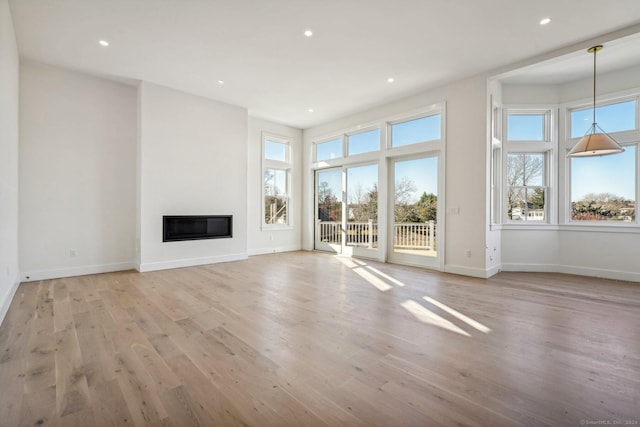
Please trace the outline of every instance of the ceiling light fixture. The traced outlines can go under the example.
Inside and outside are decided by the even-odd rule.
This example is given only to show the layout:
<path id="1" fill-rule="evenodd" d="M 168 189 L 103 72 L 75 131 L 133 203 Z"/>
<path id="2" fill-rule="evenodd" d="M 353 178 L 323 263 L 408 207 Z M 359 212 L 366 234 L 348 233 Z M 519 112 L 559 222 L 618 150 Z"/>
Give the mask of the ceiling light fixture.
<path id="1" fill-rule="evenodd" d="M 100 45 L 104 47 L 108 47 L 109 46 L 109 42 L 108 42 L 104 40 L 100 40 L 99 43 Z"/>
<path id="2" fill-rule="evenodd" d="M 546 17 L 542 19 L 541 19 L 539 23 L 539 24 L 543 26 L 549 24 L 551 22 L 551 18 L 547 17 Z"/>
<path id="3" fill-rule="evenodd" d="M 577 157 L 600 156 L 620 153 L 624 151 L 623 147 L 619 145 L 616 141 L 599 127 L 596 122 L 596 53 L 602 49 L 603 45 L 598 45 L 588 49 L 588 53 L 593 53 L 594 60 L 593 71 L 593 121 L 591 126 L 587 132 L 570 151 L 566 157 Z"/>
<path id="4" fill-rule="evenodd" d="M 314 111 L 314 109 L 313 108 L 309 108 L 308 111 L 309 113 L 313 113 Z"/>
<path id="5" fill-rule="evenodd" d="M 310 30 L 306 30 L 305 29 L 304 34 L 307 37 L 311 37 L 313 34 L 314 33 Z"/>
<path id="6" fill-rule="evenodd" d="M 387 79 L 388 84 L 389 83 L 392 83 L 396 80 L 392 77 L 391 77 Z"/>
<path id="7" fill-rule="evenodd" d="M 223 80 L 219 80 L 216 82 L 220 85 L 223 85 L 224 83 L 224 81 Z"/>

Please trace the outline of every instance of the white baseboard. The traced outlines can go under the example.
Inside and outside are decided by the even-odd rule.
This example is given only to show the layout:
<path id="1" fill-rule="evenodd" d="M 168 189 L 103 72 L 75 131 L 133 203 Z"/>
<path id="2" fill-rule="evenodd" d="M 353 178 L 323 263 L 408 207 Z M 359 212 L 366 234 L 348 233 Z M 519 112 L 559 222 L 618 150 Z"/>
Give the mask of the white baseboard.
<path id="1" fill-rule="evenodd" d="M 616 270 L 600 269 L 596 268 L 575 266 L 551 264 L 537 264 L 515 263 L 502 263 L 502 271 L 519 272 L 543 272 L 560 273 L 594 277 L 616 280 L 631 281 L 640 282 L 640 273 Z"/>
<path id="2" fill-rule="evenodd" d="M 18 288 L 20 284 L 20 281 L 16 279 L 6 295 L 3 301 L 0 301 L 0 324 L 1 326 L 12 302 Z"/>
<path id="3" fill-rule="evenodd" d="M 269 254 L 273 253 L 286 252 L 298 251 L 302 249 L 300 245 L 290 245 L 288 246 L 283 246 L 264 248 L 256 248 L 248 250 L 248 256 L 253 256 Z"/>
<path id="4" fill-rule="evenodd" d="M 83 266 L 44 270 L 30 271 L 22 272 L 21 277 L 23 282 L 61 278 L 93 274 L 107 273 L 117 271 L 130 270 L 135 268 L 135 262 L 122 262 L 120 263 L 115 263 Z"/>
<path id="5" fill-rule="evenodd" d="M 237 254 L 232 254 L 216 256 L 182 259 L 147 263 L 142 263 L 138 266 L 137 270 L 141 272 L 146 272 L 170 269 L 187 267 L 226 262 L 245 260 L 248 258 L 247 253 L 241 253 Z"/>
<path id="6" fill-rule="evenodd" d="M 449 264 L 450 265 L 445 265 L 444 272 L 449 273 L 486 279 L 497 273 L 499 271 L 499 267 L 493 267 L 489 269 L 476 268 Z M 494 272 L 492 271 L 497 270 Z"/>
<path id="7" fill-rule="evenodd" d="M 486 277 L 488 278 L 493 276 L 497 274 L 501 271 L 501 267 L 500 265 L 496 265 L 486 269 L 487 276 Z"/>

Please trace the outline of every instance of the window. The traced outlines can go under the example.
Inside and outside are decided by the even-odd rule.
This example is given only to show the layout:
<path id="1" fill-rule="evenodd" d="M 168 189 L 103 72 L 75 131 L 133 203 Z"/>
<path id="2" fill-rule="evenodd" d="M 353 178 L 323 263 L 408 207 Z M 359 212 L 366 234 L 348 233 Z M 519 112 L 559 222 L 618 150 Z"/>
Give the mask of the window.
<path id="1" fill-rule="evenodd" d="M 538 111 L 532 110 L 509 110 L 507 117 L 507 140 L 512 141 L 550 141 L 551 131 L 551 110 L 545 110 Z"/>
<path id="2" fill-rule="evenodd" d="M 614 137 L 625 149 L 624 153 L 599 157 L 572 158 L 567 160 L 567 176 L 570 194 L 566 198 L 567 220 L 573 224 L 616 224 L 621 225 L 632 223 L 637 225 L 636 209 L 638 190 L 638 144 L 640 140 L 638 129 L 638 102 L 636 98 L 610 101 L 596 107 L 596 120 L 600 128 Z M 593 108 L 578 106 L 567 108 L 567 124 L 569 136 L 564 147 L 568 150 L 587 132 L 593 121 Z"/>
<path id="3" fill-rule="evenodd" d="M 547 224 L 557 219 L 549 217 L 553 203 L 552 196 L 556 196 L 556 191 L 549 185 L 554 169 L 550 159 L 556 159 L 557 149 L 557 130 L 553 127 L 557 110 L 549 108 L 505 108 L 504 133 L 507 137 L 500 147 L 500 141 L 493 138 L 492 143 L 494 155 L 499 156 L 502 151 L 502 171 L 496 169 L 496 173 L 502 176 L 503 188 L 502 197 L 499 201 L 501 209 L 501 216 L 506 223 L 534 224 Z"/>
<path id="4" fill-rule="evenodd" d="M 441 139 L 441 114 L 432 115 L 402 122 L 391 124 L 391 143 L 392 147 L 396 147 Z"/>
<path id="5" fill-rule="evenodd" d="M 507 157 L 506 177 L 507 181 L 507 219 L 515 221 L 546 221 L 546 196 L 547 188 L 545 184 L 545 155 L 538 153 L 533 154 L 525 153 L 509 153 Z"/>
<path id="6" fill-rule="evenodd" d="M 570 167 L 571 175 L 571 221 L 588 221 L 635 222 L 636 192 L 636 145 L 625 146 L 625 151 L 619 154 L 599 157 L 572 158 Z"/>
<path id="7" fill-rule="evenodd" d="M 342 138 L 338 138 L 323 142 L 316 143 L 315 147 L 316 155 L 316 161 L 322 161 L 334 159 L 343 157 L 343 143 Z"/>
<path id="8" fill-rule="evenodd" d="M 274 141 L 270 139 L 264 139 L 264 158 L 268 160 L 274 160 L 284 162 L 288 162 L 288 142 Z"/>
<path id="9" fill-rule="evenodd" d="M 371 130 L 349 135 L 347 136 L 348 156 L 380 150 L 380 130 L 378 129 Z"/>
<path id="10" fill-rule="evenodd" d="M 289 226 L 290 222 L 289 214 L 291 179 L 291 169 L 290 142 L 284 138 L 267 135 L 263 135 L 263 156 L 262 165 L 263 175 L 263 227 L 275 228 L 285 226 Z"/>
<path id="11" fill-rule="evenodd" d="M 264 171 L 264 187 L 265 219 L 264 223 L 269 225 L 276 224 L 288 224 L 288 199 L 287 195 L 288 183 L 288 170 L 266 168 Z"/>
<path id="12" fill-rule="evenodd" d="M 633 130 L 637 130 L 636 115 L 636 99 L 604 105 L 596 107 L 596 117 L 598 126 L 602 128 L 605 132 L 609 133 Z M 570 110 L 570 131 L 571 138 L 580 138 L 588 131 L 592 124 L 593 120 L 593 107 Z"/>

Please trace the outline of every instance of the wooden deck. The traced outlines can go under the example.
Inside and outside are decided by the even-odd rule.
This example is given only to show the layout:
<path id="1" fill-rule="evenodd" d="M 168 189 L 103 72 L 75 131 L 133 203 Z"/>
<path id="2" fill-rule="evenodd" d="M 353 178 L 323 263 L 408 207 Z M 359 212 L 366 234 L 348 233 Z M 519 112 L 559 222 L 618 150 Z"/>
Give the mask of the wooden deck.
<path id="1" fill-rule="evenodd" d="M 640 422 L 640 284 L 554 274 L 501 273 L 495 278 L 484 280 L 367 261 L 354 262 L 328 254 L 297 252 L 253 257 L 245 261 L 147 273 L 121 272 L 21 284 L 0 330 L 0 426 L 38 425 L 79 426 L 159 425 L 348 426 L 506 426 L 529 425 L 575 426 L 590 422 Z"/>

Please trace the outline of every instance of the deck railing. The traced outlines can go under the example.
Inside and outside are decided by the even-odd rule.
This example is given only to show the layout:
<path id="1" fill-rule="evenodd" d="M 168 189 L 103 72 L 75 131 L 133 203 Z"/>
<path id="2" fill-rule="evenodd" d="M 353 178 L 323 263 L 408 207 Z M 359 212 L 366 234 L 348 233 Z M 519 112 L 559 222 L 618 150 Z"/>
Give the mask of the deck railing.
<path id="1" fill-rule="evenodd" d="M 393 228 L 394 243 L 394 247 L 408 249 L 418 249 L 435 250 L 436 241 L 435 236 L 436 229 L 434 220 L 424 223 L 395 223 Z M 378 237 L 378 224 L 372 221 L 367 222 L 348 222 L 346 230 L 346 245 L 372 248 L 377 247 Z M 340 222 L 322 221 L 317 222 L 318 232 L 317 237 L 320 242 L 332 244 L 340 244 L 342 239 L 342 226 Z"/>

